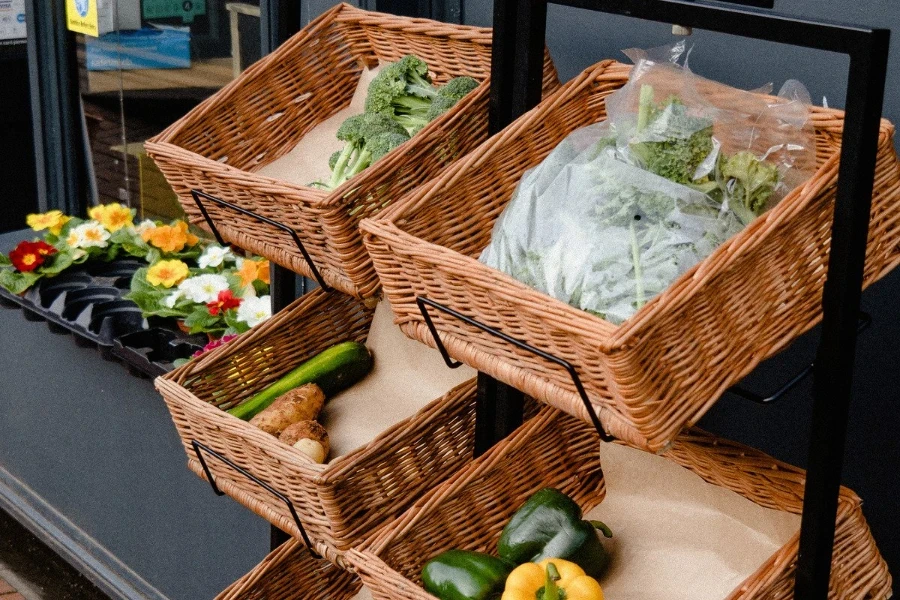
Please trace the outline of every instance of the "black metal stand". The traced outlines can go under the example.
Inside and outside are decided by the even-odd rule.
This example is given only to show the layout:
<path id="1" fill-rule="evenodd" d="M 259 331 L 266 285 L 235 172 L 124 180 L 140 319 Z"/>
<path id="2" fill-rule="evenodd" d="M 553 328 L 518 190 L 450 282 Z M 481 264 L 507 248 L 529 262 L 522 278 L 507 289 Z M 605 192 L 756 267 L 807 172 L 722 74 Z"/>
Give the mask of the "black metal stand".
<path id="1" fill-rule="evenodd" d="M 557 4 L 709 30 L 779 43 L 846 54 L 850 61 L 845 123 L 827 279 L 824 289 L 822 335 L 813 369 L 815 381 L 808 468 L 795 594 L 797 600 L 827 599 L 829 585 L 837 505 L 849 409 L 857 327 L 880 118 L 884 93 L 890 32 L 886 30 L 804 20 L 750 8 L 680 0 L 549 0 Z M 494 9 L 494 55 L 491 97 L 490 133 L 495 133 L 536 104 L 540 97 L 541 68 L 548 0 L 495 0 Z M 503 385 L 482 376 L 485 385 L 479 386 L 480 403 L 494 408 L 481 412 L 477 429 L 493 433 L 479 439 L 483 446 L 500 440 L 513 421 L 507 420 L 501 428 L 482 420 L 515 414 L 519 399 Z M 772 9 L 773 0 L 731 0 L 736 3 Z"/>

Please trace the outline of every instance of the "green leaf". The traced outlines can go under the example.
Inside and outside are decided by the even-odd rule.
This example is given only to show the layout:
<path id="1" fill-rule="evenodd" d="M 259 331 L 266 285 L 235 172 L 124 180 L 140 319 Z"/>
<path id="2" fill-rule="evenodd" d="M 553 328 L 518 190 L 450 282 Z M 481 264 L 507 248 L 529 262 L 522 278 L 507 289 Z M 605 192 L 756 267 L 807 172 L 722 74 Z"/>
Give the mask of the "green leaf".
<path id="1" fill-rule="evenodd" d="M 152 265 L 159 261 L 162 257 L 160 251 L 156 248 L 148 247 L 148 251 L 146 257 L 147 262 Z"/>
<path id="2" fill-rule="evenodd" d="M 13 264 L 12 263 L 8 256 L 3 254 L 0 254 L 0 266 L 10 266 Z"/>
<path id="3" fill-rule="evenodd" d="M 173 363 L 174 368 L 178 368 L 190 362 L 191 358 L 178 358 L 180 359 L 176 359 Z"/>
<path id="4" fill-rule="evenodd" d="M 211 315 L 208 310 L 209 309 L 205 306 L 198 306 L 185 318 L 185 325 L 190 328 L 191 333 L 213 332 L 225 330 L 221 315 Z"/>
<path id="5" fill-rule="evenodd" d="M 249 326 L 244 322 L 237 319 L 237 310 L 232 309 L 225 312 L 224 319 L 228 327 L 227 333 L 241 334 L 249 330 Z"/>
<path id="6" fill-rule="evenodd" d="M 61 239 L 65 239 L 73 228 L 85 222 L 83 219 L 77 218 L 71 218 L 62 228 L 59 236 Z"/>
<path id="7" fill-rule="evenodd" d="M 269 285 L 258 279 L 252 283 L 252 284 L 257 296 L 262 296 L 270 294 Z"/>
<path id="8" fill-rule="evenodd" d="M 69 252 L 58 252 L 53 256 L 51 260 L 40 268 L 42 273 L 48 275 L 54 275 L 58 274 L 72 266 L 74 262 L 72 256 Z"/>
<path id="9" fill-rule="evenodd" d="M 122 242 L 122 250 L 133 257 L 142 258 L 147 256 L 149 251 L 149 247 L 141 241 L 136 242 Z"/>
<path id="10" fill-rule="evenodd" d="M 6 289 L 11 293 L 17 295 L 25 291 L 34 285 L 43 275 L 34 272 L 22 273 L 4 269 L 0 271 L 0 285 Z"/>

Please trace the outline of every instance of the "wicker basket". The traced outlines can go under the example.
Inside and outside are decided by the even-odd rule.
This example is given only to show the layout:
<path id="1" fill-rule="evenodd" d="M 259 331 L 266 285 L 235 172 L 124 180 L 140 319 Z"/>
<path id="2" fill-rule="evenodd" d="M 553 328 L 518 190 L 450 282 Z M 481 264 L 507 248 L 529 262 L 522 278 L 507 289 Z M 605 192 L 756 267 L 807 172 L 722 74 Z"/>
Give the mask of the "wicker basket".
<path id="1" fill-rule="evenodd" d="M 470 461 L 474 449 L 475 380 L 460 385 L 405 420 L 393 426 L 370 443 L 327 464 L 314 464 L 298 451 L 223 410 L 260 391 L 304 361 L 332 345 L 349 340 L 365 341 L 373 313 L 359 300 L 341 294 L 314 290 L 257 328 L 225 346 L 155 381 L 167 404 L 188 456 L 190 468 L 201 477 L 205 475 L 193 444 L 194 440 L 239 466 L 291 501 L 305 530 L 312 541 L 341 552 L 367 536 L 379 525 L 402 512 L 417 496 L 451 476 Z M 303 537 L 285 501 L 204 451 L 203 456 L 219 489 L 276 526 L 296 537 Z"/>
<path id="2" fill-rule="evenodd" d="M 435 600 L 421 588 L 420 572 L 426 560 L 449 548 L 494 552 L 501 530 L 529 495 L 544 487 L 554 487 L 573 497 L 586 512 L 604 501 L 606 490 L 597 449 L 598 437 L 590 426 L 548 407 L 540 415 L 459 474 L 424 497 L 398 520 L 360 548 L 351 550 L 346 556 L 376 600 Z M 694 472 L 710 484 L 728 489 L 763 507 L 798 514 L 802 511 L 804 471 L 765 456 L 758 451 L 693 430 L 681 435 L 665 457 Z M 860 509 L 860 499 L 845 487 L 840 492 L 830 597 L 845 600 L 881 600 L 890 596 L 891 579 Z M 731 594 L 728 600 L 792 598 L 798 534 Z M 560 444 L 560 432 L 566 432 L 566 444 Z"/>
<path id="3" fill-rule="evenodd" d="M 204 226 L 204 220 L 190 192 L 194 188 L 295 230 L 325 283 L 340 291 L 362 298 L 376 294 L 379 283 L 358 231 L 359 220 L 376 214 L 391 201 L 437 175 L 449 163 L 473 149 L 487 137 L 491 30 L 363 11 L 343 3 L 320 16 L 289 41 L 145 145 L 174 189 L 191 221 Z M 394 61 L 411 52 L 428 62 L 440 84 L 455 76 L 470 75 L 483 83 L 446 114 L 425 127 L 416 137 L 331 193 L 255 174 L 260 168 L 292 150 L 301 138 L 318 124 L 349 104 L 364 66 Z M 313 273 L 290 233 L 252 217 L 210 202 L 204 204 L 224 240 L 264 256 L 289 269 L 313 277 Z M 546 52 L 544 86 L 549 92 L 559 86 L 555 68 Z"/>
<path id="4" fill-rule="evenodd" d="M 592 67 L 431 182 L 413 192 L 376 218 L 363 221 L 364 238 L 399 323 L 407 335 L 435 346 L 416 299 L 422 296 L 573 365 L 605 430 L 631 444 L 655 451 L 664 450 L 682 428 L 693 423 L 732 385 L 821 319 L 820 297 L 825 276 L 838 168 L 843 112 L 814 107 L 811 115 L 816 132 L 818 168 L 814 177 L 684 275 L 619 327 L 543 294 L 476 260 L 490 240 L 493 224 L 510 199 L 523 171 L 540 163 L 570 131 L 605 119 L 605 97 L 626 82 L 630 67 L 607 61 Z M 428 309 L 449 355 L 584 420 L 590 417 L 567 369 L 435 309 Z M 893 126 L 882 120 L 864 282 L 869 285 L 900 263 L 900 173 L 892 144 Z"/>
<path id="5" fill-rule="evenodd" d="M 293 539 L 284 543 L 268 555 L 260 564 L 220 593 L 215 600 L 350 600 L 360 591 L 362 584 L 359 578 L 327 561 L 315 559 L 299 541 Z"/>

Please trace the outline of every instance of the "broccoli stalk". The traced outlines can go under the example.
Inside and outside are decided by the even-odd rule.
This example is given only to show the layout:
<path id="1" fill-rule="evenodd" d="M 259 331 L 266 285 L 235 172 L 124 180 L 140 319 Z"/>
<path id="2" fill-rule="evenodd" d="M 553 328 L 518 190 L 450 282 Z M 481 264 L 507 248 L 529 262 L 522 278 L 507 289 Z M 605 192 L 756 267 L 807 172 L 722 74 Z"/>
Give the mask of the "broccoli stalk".
<path id="1" fill-rule="evenodd" d="M 641 86 L 639 97 L 639 105 L 637 125 L 636 126 L 638 134 L 645 130 L 649 123 L 652 115 L 655 111 L 654 100 L 654 90 L 652 86 L 646 84 Z"/>

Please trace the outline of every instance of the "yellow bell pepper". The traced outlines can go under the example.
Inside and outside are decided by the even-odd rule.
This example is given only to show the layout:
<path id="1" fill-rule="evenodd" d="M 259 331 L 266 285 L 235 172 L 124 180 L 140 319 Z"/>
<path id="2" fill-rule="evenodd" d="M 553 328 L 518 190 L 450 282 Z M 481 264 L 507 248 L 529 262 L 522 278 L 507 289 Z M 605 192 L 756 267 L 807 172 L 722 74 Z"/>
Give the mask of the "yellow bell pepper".
<path id="1" fill-rule="evenodd" d="M 586 575 L 583 569 L 574 563 L 560 559 L 546 559 L 537 563 L 525 563 L 515 568 L 507 578 L 504 591 L 501 600 L 604 600 L 602 588 L 595 579 Z"/>

